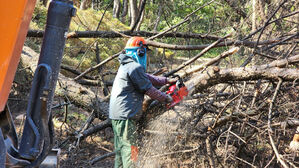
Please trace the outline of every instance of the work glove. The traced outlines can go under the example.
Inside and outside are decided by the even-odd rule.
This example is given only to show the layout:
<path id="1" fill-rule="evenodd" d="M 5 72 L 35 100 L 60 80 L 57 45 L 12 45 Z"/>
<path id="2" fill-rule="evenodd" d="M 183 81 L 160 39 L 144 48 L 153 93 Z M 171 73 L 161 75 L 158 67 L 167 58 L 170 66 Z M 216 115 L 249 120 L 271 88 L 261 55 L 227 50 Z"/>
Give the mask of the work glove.
<path id="1" fill-rule="evenodd" d="M 166 103 L 170 103 L 174 101 L 173 100 L 171 96 L 167 94 L 166 96 L 167 96 L 165 100 Z"/>
<path id="2" fill-rule="evenodd" d="M 175 78 L 170 77 L 168 78 L 167 79 L 167 83 L 172 84 L 172 83 L 176 83 L 178 79 L 178 77 L 173 77 Z"/>

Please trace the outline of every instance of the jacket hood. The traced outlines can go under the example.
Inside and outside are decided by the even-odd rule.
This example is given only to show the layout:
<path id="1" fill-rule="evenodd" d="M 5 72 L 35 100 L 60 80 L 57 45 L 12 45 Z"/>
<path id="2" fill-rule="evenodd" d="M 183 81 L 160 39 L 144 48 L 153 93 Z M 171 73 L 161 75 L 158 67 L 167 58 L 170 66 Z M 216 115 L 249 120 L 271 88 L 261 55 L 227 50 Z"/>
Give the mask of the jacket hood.
<path id="1" fill-rule="evenodd" d="M 118 58 L 119 62 L 122 64 L 126 64 L 130 62 L 133 62 L 134 61 L 133 58 L 125 54 L 120 54 Z"/>

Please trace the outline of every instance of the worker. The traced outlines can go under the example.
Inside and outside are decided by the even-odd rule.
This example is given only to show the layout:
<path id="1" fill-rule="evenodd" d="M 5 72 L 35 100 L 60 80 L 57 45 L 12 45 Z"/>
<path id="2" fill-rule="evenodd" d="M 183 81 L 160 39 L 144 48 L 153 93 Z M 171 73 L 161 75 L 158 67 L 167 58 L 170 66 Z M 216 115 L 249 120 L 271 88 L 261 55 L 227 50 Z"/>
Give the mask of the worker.
<path id="1" fill-rule="evenodd" d="M 172 102 L 172 97 L 156 89 L 153 85 L 159 85 L 161 86 L 170 83 L 176 82 L 177 79 L 173 78 L 160 77 L 152 75 L 146 73 L 147 64 L 147 50 L 148 50 L 146 42 L 142 37 L 131 37 L 128 41 L 125 48 L 125 54 L 120 54 L 118 58 L 120 63 L 120 66 L 114 81 L 111 93 L 109 109 L 109 118 L 111 119 L 114 136 L 114 145 L 116 153 L 114 167 L 117 168 L 121 167 L 126 168 L 136 167 L 134 166 L 137 161 L 138 152 L 137 143 L 137 126 L 136 124 L 142 113 L 142 105 L 144 98 L 144 94 L 148 95 L 151 98 L 163 102 L 168 103 Z"/>

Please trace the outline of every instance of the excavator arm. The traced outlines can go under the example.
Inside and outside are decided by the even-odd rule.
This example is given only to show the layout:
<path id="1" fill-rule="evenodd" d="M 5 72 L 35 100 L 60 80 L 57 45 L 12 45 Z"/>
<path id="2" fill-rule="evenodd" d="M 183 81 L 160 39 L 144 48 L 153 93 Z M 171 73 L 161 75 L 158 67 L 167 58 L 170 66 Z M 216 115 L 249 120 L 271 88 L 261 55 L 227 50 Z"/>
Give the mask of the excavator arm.
<path id="1" fill-rule="evenodd" d="M 19 144 L 14 124 L 9 109 L 5 106 L 13 80 L 20 57 L 22 49 L 34 8 L 36 0 L 12 0 L 2 2 L 0 9 L 0 17 L 2 21 L 0 25 L 1 38 L 0 45 L 0 132 L 0 168 L 9 167 L 39 167 L 52 150 L 54 133 L 52 119 L 51 107 L 59 72 L 68 29 L 71 21 L 71 17 L 75 15 L 76 11 L 71 1 L 65 0 L 52 0 L 49 6 L 47 18 L 47 22 L 41 50 L 37 68 L 36 68 L 29 97 L 26 115 L 26 119 L 21 140 Z M 45 165 L 50 166 L 46 162 Z"/>

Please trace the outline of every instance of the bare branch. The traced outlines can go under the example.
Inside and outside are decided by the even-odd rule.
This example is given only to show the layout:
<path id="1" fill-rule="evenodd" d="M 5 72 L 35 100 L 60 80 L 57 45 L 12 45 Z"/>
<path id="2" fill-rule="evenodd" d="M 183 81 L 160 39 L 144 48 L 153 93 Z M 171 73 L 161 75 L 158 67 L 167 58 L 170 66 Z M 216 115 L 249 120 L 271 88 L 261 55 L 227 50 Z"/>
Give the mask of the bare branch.
<path id="1" fill-rule="evenodd" d="M 152 41 L 148 41 L 148 45 L 151 46 L 159 48 L 164 48 L 174 50 L 201 50 L 207 47 L 212 44 L 194 45 L 177 45 L 169 44 L 158 42 Z M 231 45 L 238 46 L 245 46 L 253 48 L 257 42 L 253 41 L 242 41 L 236 40 L 238 41 L 229 41 L 221 42 L 213 47 L 218 47 L 233 46 Z M 259 45 L 265 45 L 274 43 L 279 41 L 279 39 L 272 39 L 274 40 L 269 40 L 260 42 Z"/>
<path id="2" fill-rule="evenodd" d="M 198 54 L 191 59 L 182 64 L 175 69 L 170 72 L 164 75 L 167 76 L 165 77 L 169 76 L 182 69 L 186 66 L 190 64 L 202 56 L 208 51 L 223 40 L 232 35 L 230 34 L 228 35 L 227 35 L 222 38 L 211 44 L 203 50 Z"/>
<path id="3" fill-rule="evenodd" d="M 119 56 L 119 54 L 123 53 L 122 52 L 122 51 L 106 59 L 100 63 L 94 66 L 89 68 L 89 69 L 86 70 L 82 73 L 76 77 L 75 76 L 74 80 L 78 80 L 88 73 L 94 70 L 95 70 L 108 62 Z"/>
<path id="4" fill-rule="evenodd" d="M 272 147 L 275 153 L 276 157 L 281 164 L 284 168 L 288 168 L 287 164 L 284 162 L 283 158 L 279 153 L 275 145 L 275 143 L 271 134 L 273 133 L 271 132 L 273 132 L 271 127 L 272 113 L 273 103 L 274 103 L 277 96 L 278 90 L 279 90 L 282 83 L 282 79 L 279 79 L 279 81 L 276 88 L 272 99 L 270 103 L 269 111 L 268 116 L 268 133 L 271 144 Z"/>

